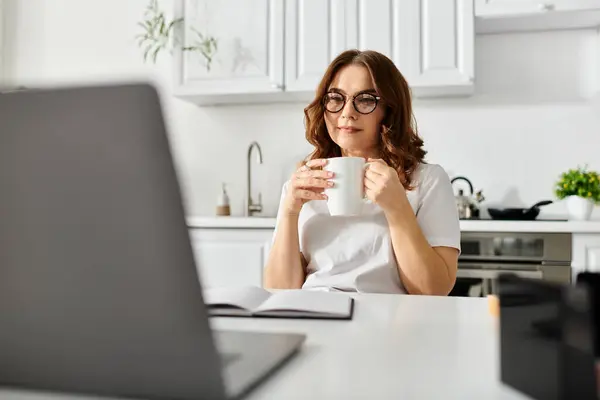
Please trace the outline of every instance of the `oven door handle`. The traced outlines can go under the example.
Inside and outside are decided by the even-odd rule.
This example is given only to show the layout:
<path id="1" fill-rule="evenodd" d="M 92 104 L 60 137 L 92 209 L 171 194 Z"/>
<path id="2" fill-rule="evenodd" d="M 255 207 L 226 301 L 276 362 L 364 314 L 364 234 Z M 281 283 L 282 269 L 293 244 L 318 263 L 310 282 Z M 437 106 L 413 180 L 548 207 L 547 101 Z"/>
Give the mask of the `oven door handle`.
<path id="1" fill-rule="evenodd" d="M 538 270 L 518 270 L 496 269 L 460 269 L 460 266 L 457 272 L 457 278 L 489 279 L 496 279 L 500 275 L 506 273 L 514 274 L 520 277 L 527 278 L 540 279 L 544 278 L 542 272 Z"/>
<path id="2" fill-rule="evenodd" d="M 542 279 L 544 275 L 540 264 L 495 263 L 467 262 L 459 261 L 458 265 L 457 278 L 496 279 L 501 273 L 511 273 L 521 277 L 527 278 Z"/>
<path id="3" fill-rule="evenodd" d="M 540 270 L 543 266 L 542 262 L 532 263 L 501 262 L 485 261 L 468 261 L 458 260 L 458 268 L 475 269 L 493 269 L 510 271 L 515 270 Z"/>

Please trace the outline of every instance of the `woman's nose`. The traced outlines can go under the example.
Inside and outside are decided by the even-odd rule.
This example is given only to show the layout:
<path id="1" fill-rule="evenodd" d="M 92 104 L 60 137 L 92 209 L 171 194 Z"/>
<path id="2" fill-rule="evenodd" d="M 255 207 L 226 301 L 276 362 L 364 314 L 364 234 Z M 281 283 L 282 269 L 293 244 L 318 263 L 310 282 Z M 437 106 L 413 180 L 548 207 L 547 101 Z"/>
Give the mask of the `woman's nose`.
<path id="1" fill-rule="evenodd" d="M 351 118 L 356 119 L 357 115 L 357 113 L 355 109 L 354 108 L 352 100 L 348 100 L 344 106 L 342 110 L 342 112 L 341 116 L 345 118 Z"/>

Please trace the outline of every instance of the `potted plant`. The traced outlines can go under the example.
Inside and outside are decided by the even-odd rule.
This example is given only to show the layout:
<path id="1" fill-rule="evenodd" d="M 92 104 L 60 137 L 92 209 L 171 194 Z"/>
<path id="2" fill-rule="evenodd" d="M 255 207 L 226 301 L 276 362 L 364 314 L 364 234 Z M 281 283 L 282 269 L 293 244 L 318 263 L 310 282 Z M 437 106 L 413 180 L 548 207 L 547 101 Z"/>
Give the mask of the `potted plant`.
<path id="1" fill-rule="evenodd" d="M 566 200 L 566 205 L 570 220 L 587 220 L 590 218 L 594 205 L 600 203 L 600 175 L 595 171 L 588 171 L 586 167 L 577 167 L 579 168 L 569 170 L 561 174 L 560 178 L 556 184 L 555 193 L 558 198 Z"/>

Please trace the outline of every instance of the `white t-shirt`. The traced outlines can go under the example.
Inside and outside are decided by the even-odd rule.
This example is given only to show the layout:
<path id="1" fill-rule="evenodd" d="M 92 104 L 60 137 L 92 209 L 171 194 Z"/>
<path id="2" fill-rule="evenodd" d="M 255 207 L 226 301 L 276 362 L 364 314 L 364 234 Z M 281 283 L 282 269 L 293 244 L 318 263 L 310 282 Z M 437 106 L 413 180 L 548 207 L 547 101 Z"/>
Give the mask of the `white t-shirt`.
<path id="1" fill-rule="evenodd" d="M 298 225 L 300 250 L 307 262 L 308 275 L 302 289 L 353 291 L 379 293 L 407 293 L 400 280 L 387 220 L 381 208 L 377 204 L 366 203 L 361 216 L 330 216 L 325 199 L 306 202 L 300 212 Z M 453 190 L 448 175 L 442 167 L 436 164 L 423 164 L 419 165 L 413 176 L 412 183 L 415 189 L 407 192 L 408 199 L 415 213 L 419 226 L 431 246 L 447 246 L 457 248 L 460 252 L 460 225 Z M 283 186 L 279 211 L 287 191 L 289 180 Z M 274 236 L 282 215 L 278 214 Z"/>

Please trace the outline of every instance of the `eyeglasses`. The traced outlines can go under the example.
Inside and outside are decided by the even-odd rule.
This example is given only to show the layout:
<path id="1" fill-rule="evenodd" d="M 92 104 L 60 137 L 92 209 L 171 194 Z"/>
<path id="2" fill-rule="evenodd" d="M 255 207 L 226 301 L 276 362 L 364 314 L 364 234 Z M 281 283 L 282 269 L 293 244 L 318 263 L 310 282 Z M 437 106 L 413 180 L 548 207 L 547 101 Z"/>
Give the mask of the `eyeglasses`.
<path id="1" fill-rule="evenodd" d="M 355 110 L 361 114 L 370 114 L 376 109 L 378 102 L 382 97 L 367 93 L 360 93 L 352 97 L 352 102 Z M 346 106 L 347 97 L 337 92 L 330 92 L 325 95 L 323 100 L 325 108 L 328 112 L 336 113 L 342 110 Z"/>

